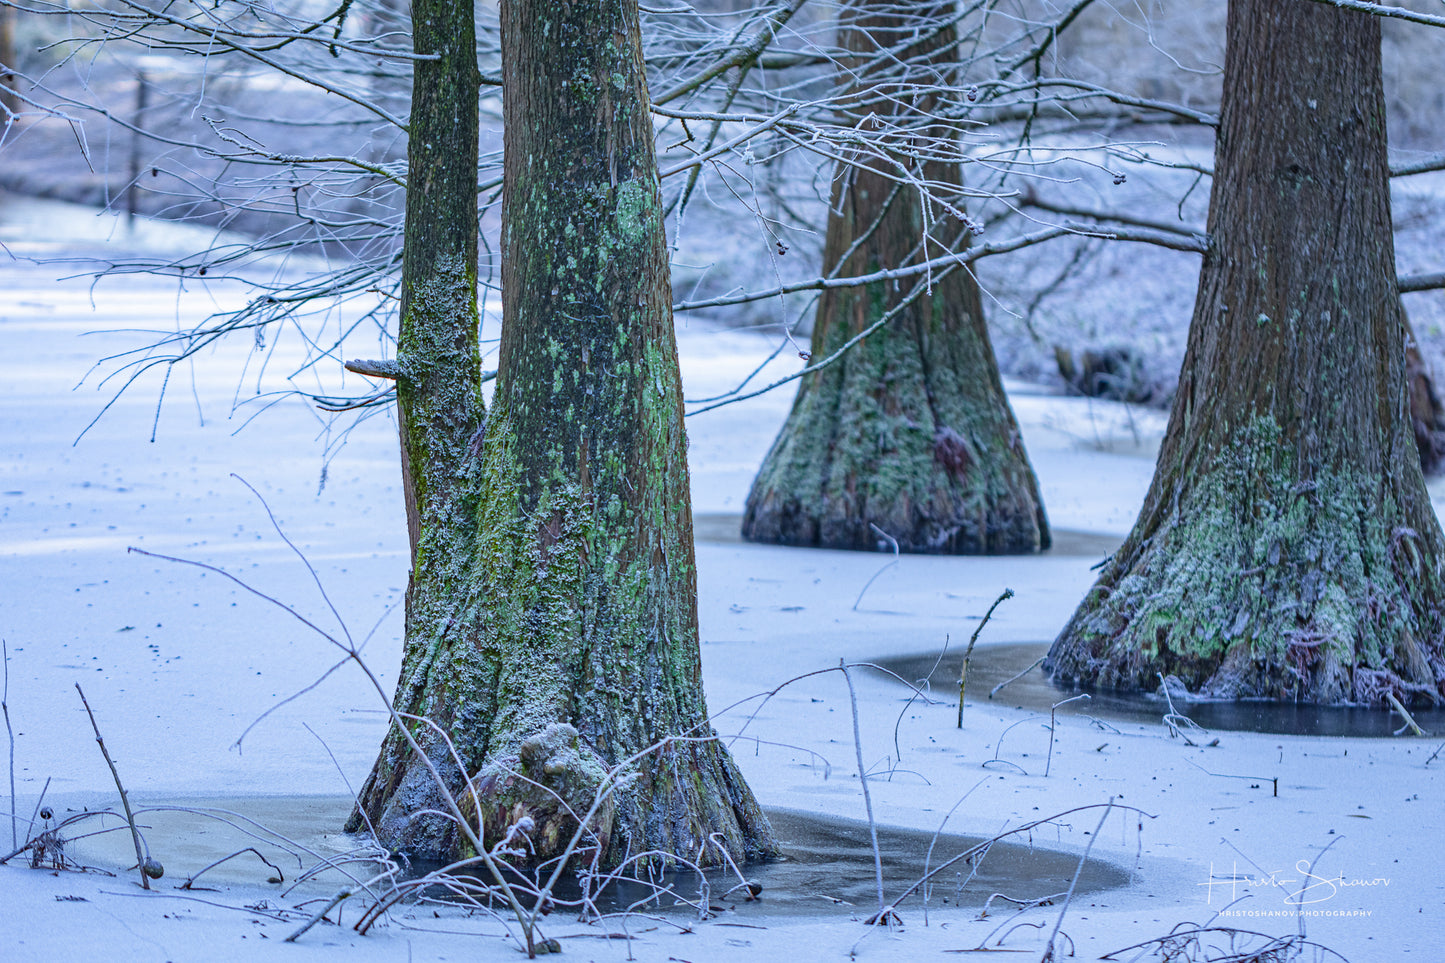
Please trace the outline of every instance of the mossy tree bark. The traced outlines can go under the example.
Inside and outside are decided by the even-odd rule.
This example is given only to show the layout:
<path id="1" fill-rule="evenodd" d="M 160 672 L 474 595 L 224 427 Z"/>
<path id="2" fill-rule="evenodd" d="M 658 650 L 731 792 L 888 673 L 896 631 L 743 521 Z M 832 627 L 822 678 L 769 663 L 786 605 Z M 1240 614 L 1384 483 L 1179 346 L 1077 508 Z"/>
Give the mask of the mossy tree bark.
<path id="1" fill-rule="evenodd" d="M 554 817 L 556 797 L 583 809 L 602 785 L 604 769 L 638 756 L 591 828 L 607 862 L 654 851 L 709 863 L 768 855 L 777 850 L 768 823 L 725 748 L 712 736 L 700 679 L 695 570 L 679 374 L 671 313 L 671 290 L 636 0 L 508 0 L 501 7 L 505 136 L 503 227 L 503 327 L 499 372 L 474 492 L 455 521 L 472 539 L 458 544 L 438 589 L 446 605 L 425 610 L 430 623 L 410 641 L 398 706 L 436 721 L 449 733 L 473 782 L 465 803 L 493 840 L 524 813 L 538 823 L 536 859 L 550 859 L 569 834 Z M 453 855 L 463 848 L 451 823 L 414 814 L 435 802 L 435 792 L 418 760 L 382 758 L 369 810 L 394 840 L 427 855 Z M 464 788 L 467 784 L 430 739 L 428 754 Z"/>
<path id="2" fill-rule="evenodd" d="M 1050 537 L 1036 481 L 1004 392 L 987 332 L 978 284 L 967 267 L 930 282 L 827 289 L 818 303 L 812 338 L 811 357 L 821 360 L 888 313 L 893 317 L 831 365 L 802 379 L 791 412 L 754 481 L 745 510 L 743 536 L 753 541 L 843 549 L 887 548 L 879 530 L 896 539 L 902 551 L 951 554 L 1024 553 L 1048 547 Z M 858 158 L 837 167 L 823 260 L 842 277 L 904 266 L 967 245 L 971 230 L 964 219 L 936 204 L 925 222 L 925 205 L 914 187 L 898 184 L 902 170 L 938 185 L 961 186 L 959 164 L 934 159 L 920 166 L 906 158 Z M 952 7 L 932 0 L 855 0 L 840 27 L 840 43 L 858 56 L 844 67 L 858 72 L 855 117 L 902 115 L 938 109 L 937 96 L 907 90 L 948 69 L 957 52 Z M 920 24 L 938 26 L 896 59 L 873 56 L 920 32 Z"/>
<path id="3" fill-rule="evenodd" d="M 1209 697 L 1378 703 L 1392 693 L 1403 700 L 1438 702 L 1445 691 L 1442 646 L 1442 532 L 1426 494 L 1413 443 L 1405 386 L 1405 327 L 1395 284 L 1378 20 L 1306 0 L 1230 0 L 1223 100 L 1210 213 L 1211 247 L 1204 260 L 1183 372 L 1151 489 L 1134 529 L 1051 649 L 1046 666 L 1059 678 L 1096 686 L 1156 689 L 1162 673 Z"/>
<path id="4" fill-rule="evenodd" d="M 407 594 L 403 662 L 394 703 L 397 710 L 432 720 L 465 746 L 467 732 L 482 725 L 479 705 L 459 696 L 460 680 L 477 676 L 481 622 L 471 590 L 479 564 L 476 520 L 479 510 L 480 448 L 484 427 L 476 289 L 478 238 L 476 195 L 479 71 L 475 60 L 473 4 L 464 0 L 416 0 L 411 5 L 414 50 L 439 57 L 416 62 L 409 127 L 407 201 L 404 236 L 402 297 L 396 373 L 403 476 L 412 564 Z M 402 735 L 394 730 L 388 735 L 347 828 L 358 832 L 370 823 L 383 843 L 396 849 L 437 854 L 455 843 L 455 827 L 441 819 L 415 816 L 426 809 L 445 811 L 446 805 L 425 766 L 412 756 Z M 419 722 L 412 730 L 457 794 L 466 785 L 434 731 Z"/>

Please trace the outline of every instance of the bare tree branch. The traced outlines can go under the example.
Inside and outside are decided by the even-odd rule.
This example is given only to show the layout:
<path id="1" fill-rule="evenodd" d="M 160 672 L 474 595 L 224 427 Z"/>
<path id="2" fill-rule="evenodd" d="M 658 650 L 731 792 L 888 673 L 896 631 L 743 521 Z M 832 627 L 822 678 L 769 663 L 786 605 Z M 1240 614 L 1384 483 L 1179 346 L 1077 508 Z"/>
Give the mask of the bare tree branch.
<path id="1" fill-rule="evenodd" d="M 1445 152 L 1439 152 L 1413 161 L 1392 166 L 1390 170 L 1390 177 L 1401 177 L 1436 171 L 1445 170 Z"/>
<path id="2" fill-rule="evenodd" d="M 1437 27 L 1445 27 L 1445 16 L 1440 16 L 1417 12 L 1403 7 L 1372 3 L 1365 0 L 1314 0 L 1336 7 L 1363 12 L 1382 17 L 1395 18 Z"/>
<path id="3" fill-rule="evenodd" d="M 1397 284 L 1400 293 L 1411 293 L 1432 290 L 1445 289 L 1445 272 L 1407 276 L 1398 278 Z"/>

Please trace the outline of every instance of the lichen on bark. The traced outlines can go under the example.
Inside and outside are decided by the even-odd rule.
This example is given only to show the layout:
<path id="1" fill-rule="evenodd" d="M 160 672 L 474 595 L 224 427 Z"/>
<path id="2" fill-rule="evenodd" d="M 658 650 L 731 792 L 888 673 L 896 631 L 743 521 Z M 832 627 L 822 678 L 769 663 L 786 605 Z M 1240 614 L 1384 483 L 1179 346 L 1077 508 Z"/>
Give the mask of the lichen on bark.
<path id="1" fill-rule="evenodd" d="M 407 590 L 403 660 L 393 704 L 400 711 L 435 723 L 408 722 L 408 728 L 453 795 L 466 785 L 462 772 L 451 760 L 443 733 L 450 733 L 464 757 L 470 746 L 465 734 L 485 728 L 478 722 L 488 712 L 486 674 L 475 645 L 480 624 L 473 594 L 480 443 L 484 424 L 476 299 L 477 225 L 475 200 L 478 135 L 475 111 L 456 106 L 475 104 L 479 86 L 472 5 L 451 0 L 414 0 L 412 7 L 413 45 L 418 52 L 437 55 L 416 63 L 409 128 L 407 198 L 397 359 L 397 409 L 412 567 Z M 427 814 L 446 811 L 445 795 L 422 758 L 414 756 L 402 731 L 390 729 L 346 828 L 354 832 L 371 827 L 383 843 L 400 851 L 443 852 L 456 844 L 457 827 L 444 817 Z"/>
<path id="2" fill-rule="evenodd" d="M 1049 547 L 1050 538 L 1036 480 L 1002 386 L 986 328 L 978 284 L 968 269 L 958 266 L 936 278 L 825 290 L 817 307 L 810 355 L 820 361 L 888 314 L 892 317 L 829 366 L 803 377 L 787 420 L 759 470 L 747 500 L 742 531 L 749 540 L 803 546 L 870 550 L 890 548 L 892 537 L 902 551 L 957 554 L 1025 553 Z M 896 171 L 910 167 L 904 158 L 879 159 L 857 155 L 836 170 L 825 247 L 824 262 L 845 278 L 903 267 L 940 250 L 959 250 L 968 244 L 970 225 L 957 215 L 958 197 L 952 209 L 897 181 Z M 858 77 L 854 122 L 870 111 L 903 115 L 938 108 L 937 95 L 922 93 L 908 101 L 888 94 L 900 81 L 897 63 L 915 64 L 920 71 L 947 71 L 957 41 L 950 7 L 927 0 L 902 5 L 856 0 L 848 6 L 839 41 L 863 63 L 883 45 L 902 44 L 905 48 L 871 62 L 884 64 L 878 77 L 865 70 Z M 922 165 L 919 176 L 937 189 L 961 191 L 960 161 L 934 160 Z M 935 27 L 909 46 L 921 23 Z M 933 131 L 944 143 L 952 133 Z"/>
<path id="3" fill-rule="evenodd" d="M 513 0 L 502 7 L 505 148 L 502 341 L 492 409 L 486 423 L 457 454 L 467 493 L 449 504 L 453 514 L 424 515 L 397 708 L 430 719 L 447 737 L 418 724 L 418 740 L 490 847 L 521 822 L 531 826 L 530 858 L 540 862 L 560 855 L 584 799 L 606 797 L 590 842 L 608 864 L 639 855 L 707 863 L 771 855 L 776 849 L 767 821 L 730 756 L 711 730 L 701 683 L 686 450 L 667 258 L 635 0 Z M 433 858 L 462 855 L 467 846 L 446 818 L 416 815 L 428 792 L 422 764 L 391 738 L 362 801 L 385 841 Z M 445 552 L 429 551 L 429 522 L 445 525 Z M 565 798 L 570 814 L 552 807 L 550 792 L 529 794 L 530 778 Z M 408 437 L 429 437 L 428 427 L 408 419 Z M 423 571 L 429 578 L 426 594 L 414 588 Z M 441 751 L 448 740 L 461 765 Z"/>
<path id="4" fill-rule="evenodd" d="M 1327 703 L 1439 702 L 1445 694 L 1445 540 L 1430 503 L 1414 447 L 1405 388 L 1405 326 L 1395 286 L 1377 20 L 1303 0 L 1232 0 L 1210 219 L 1211 246 L 1203 264 L 1183 372 L 1151 488 L 1135 527 L 1050 650 L 1045 666 L 1056 678 L 1084 685 L 1154 690 L 1170 674 L 1199 696 Z"/>
<path id="5" fill-rule="evenodd" d="M 1254 698 L 1332 703 L 1381 701 L 1385 686 L 1399 697 L 1436 698 L 1439 669 L 1415 635 L 1440 638 L 1439 576 L 1424 567 L 1421 535 L 1397 524 L 1402 508 L 1387 493 L 1382 503 L 1378 478 L 1324 468 L 1306 475 L 1273 420 L 1258 418 L 1242 426 L 1235 441 L 1217 455 L 1209 473 L 1136 551 L 1126 550 L 1127 573 L 1106 572 L 1068 629 L 1074 639 L 1089 639 L 1088 649 L 1056 647 L 1050 658 L 1055 675 L 1101 687 L 1154 690 L 1162 677 L 1174 676 L 1199 697 L 1217 699 Z"/>

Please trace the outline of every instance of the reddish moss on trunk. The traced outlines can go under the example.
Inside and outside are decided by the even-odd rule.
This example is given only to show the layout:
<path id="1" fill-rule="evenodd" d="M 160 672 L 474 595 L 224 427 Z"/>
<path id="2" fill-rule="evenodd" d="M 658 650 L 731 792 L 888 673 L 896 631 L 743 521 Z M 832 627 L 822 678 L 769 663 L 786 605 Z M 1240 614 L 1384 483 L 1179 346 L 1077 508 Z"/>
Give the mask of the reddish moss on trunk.
<path id="1" fill-rule="evenodd" d="M 1049 534 L 1035 478 L 1001 384 L 984 319 L 978 285 L 969 270 L 956 267 L 940 279 L 829 289 L 819 299 L 810 354 L 821 361 L 888 313 L 892 318 L 830 366 L 801 380 L 791 413 L 758 473 L 747 502 L 742 533 L 749 540 L 804 546 L 869 550 L 889 547 L 877 529 L 896 539 L 902 551 L 956 554 L 1024 553 L 1048 547 Z M 860 158 L 836 171 L 824 258 L 844 277 L 897 268 L 967 245 L 971 229 L 961 218 L 931 201 L 928 222 L 917 190 L 898 184 L 896 173 L 908 164 Z M 857 115 L 937 109 L 936 96 L 918 94 L 916 107 L 897 95 L 897 62 L 911 63 L 924 72 L 945 71 L 955 55 L 956 33 L 951 24 L 925 33 L 926 39 L 882 62 L 881 75 L 864 74 L 858 81 Z M 840 42 L 863 57 L 916 35 L 922 24 L 945 24 L 953 9 L 929 0 L 900 6 L 857 0 L 840 29 Z M 934 185 L 961 185 L 959 164 L 932 161 L 920 173 Z"/>

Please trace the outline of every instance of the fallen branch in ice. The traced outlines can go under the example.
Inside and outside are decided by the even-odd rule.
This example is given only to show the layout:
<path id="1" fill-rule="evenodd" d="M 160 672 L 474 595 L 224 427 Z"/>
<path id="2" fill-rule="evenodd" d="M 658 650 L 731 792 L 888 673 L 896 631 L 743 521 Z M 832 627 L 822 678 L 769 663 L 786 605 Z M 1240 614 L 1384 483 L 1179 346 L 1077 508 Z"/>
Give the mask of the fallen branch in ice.
<path id="1" fill-rule="evenodd" d="M 1405 725 L 1393 733 L 1398 736 L 1409 730 L 1417 737 L 1424 737 L 1428 734 L 1418 725 L 1408 711 L 1392 691 L 1387 691 L 1386 695 L 1394 710 L 1403 717 Z"/>
<path id="2" fill-rule="evenodd" d="M 996 685 L 990 692 L 988 697 L 991 701 L 997 693 L 1005 687 L 1017 681 L 1041 665 L 1047 657 L 1046 655 L 1040 657 L 1023 670 L 1014 676 Z"/>
<path id="3" fill-rule="evenodd" d="M 268 882 L 279 884 L 284 882 L 284 873 L 276 865 L 272 863 L 255 847 L 246 847 L 214 861 L 195 873 L 180 885 L 181 889 L 190 890 L 194 888 L 195 881 L 206 872 L 234 858 L 249 852 L 253 854 L 276 873 Z"/>
<path id="4" fill-rule="evenodd" d="M 1231 778 L 1255 781 L 1256 785 L 1250 788 L 1256 788 L 1265 781 L 1271 782 L 1273 789 L 1273 796 L 1278 797 L 1278 777 L 1267 777 L 1247 775 L 1223 774 L 1210 771 L 1187 758 L 1185 760 L 1205 774 L 1216 778 Z"/>

